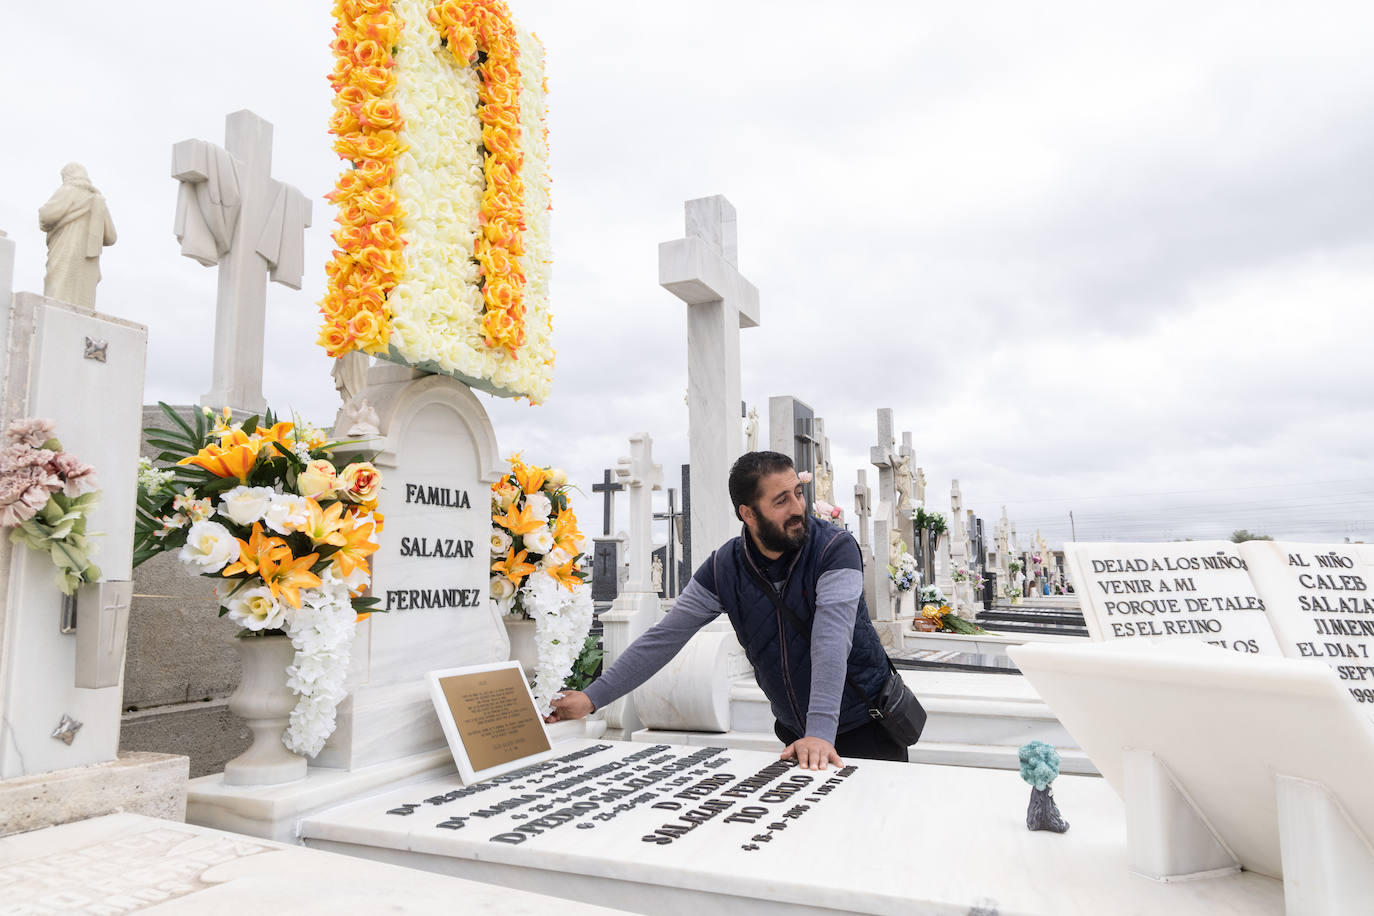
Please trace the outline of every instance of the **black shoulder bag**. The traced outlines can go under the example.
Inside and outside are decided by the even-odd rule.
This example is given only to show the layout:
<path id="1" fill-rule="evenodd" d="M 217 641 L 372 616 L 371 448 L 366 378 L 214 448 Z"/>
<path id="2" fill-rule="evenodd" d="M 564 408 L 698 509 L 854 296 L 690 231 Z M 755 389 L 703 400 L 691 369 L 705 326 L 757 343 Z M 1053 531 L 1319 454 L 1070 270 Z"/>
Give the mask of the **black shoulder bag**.
<path id="1" fill-rule="evenodd" d="M 884 651 L 889 673 L 876 698 L 871 701 L 846 673 L 846 683 L 857 695 L 865 700 L 869 717 L 880 725 L 892 739 L 902 746 L 912 746 L 919 740 L 928 716 L 917 698 L 909 689 Z M 771 583 L 767 582 L 753 565 L 749 564 L 752 572 L 777 609 L 787 617 L 794 629 L 810 643 L 810 631 L 803 626 L 791 608 L 787 606 Z"/>

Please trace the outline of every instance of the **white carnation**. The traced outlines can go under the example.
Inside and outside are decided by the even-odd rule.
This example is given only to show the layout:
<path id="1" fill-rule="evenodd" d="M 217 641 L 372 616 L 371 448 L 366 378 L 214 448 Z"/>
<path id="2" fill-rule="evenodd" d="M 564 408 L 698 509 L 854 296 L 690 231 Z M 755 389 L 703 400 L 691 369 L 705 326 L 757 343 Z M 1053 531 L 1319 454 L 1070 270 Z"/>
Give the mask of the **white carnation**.
<path id="1" fill-rule="evenodd" d="M 201 573 L 217 573 L 228 563 L 239 556 L 239 543 L 223 524 L 216 522 L 204 520 L 195 522 L 189 529 L 185 546 L 179 552 L 179 559 Z"/>
<path id="2" fill-rule="evenodd" d="M 249 487 L 241 485 L 228 491 L 221 496 L 219 514 L 238 525 L 247 526 L 262 519 L 271 502 L 274 492 L 270 487 Z"/>

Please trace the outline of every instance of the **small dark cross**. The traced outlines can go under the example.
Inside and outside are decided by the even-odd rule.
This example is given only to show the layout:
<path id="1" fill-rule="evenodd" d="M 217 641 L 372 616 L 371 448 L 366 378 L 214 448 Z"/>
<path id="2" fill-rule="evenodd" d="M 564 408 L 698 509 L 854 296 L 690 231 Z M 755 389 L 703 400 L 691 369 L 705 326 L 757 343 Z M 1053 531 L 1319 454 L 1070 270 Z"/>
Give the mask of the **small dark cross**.
<path id="1" fill-rule="evenodd" d="M 610 536 L 613 519 L 614 493 L 625 489 L 625 485 L 614 481 L 613 470 L 607 469 L 604 472 L 603 482 L 591 485 L 593 492 L 603 493 L 603 535 Z"/>

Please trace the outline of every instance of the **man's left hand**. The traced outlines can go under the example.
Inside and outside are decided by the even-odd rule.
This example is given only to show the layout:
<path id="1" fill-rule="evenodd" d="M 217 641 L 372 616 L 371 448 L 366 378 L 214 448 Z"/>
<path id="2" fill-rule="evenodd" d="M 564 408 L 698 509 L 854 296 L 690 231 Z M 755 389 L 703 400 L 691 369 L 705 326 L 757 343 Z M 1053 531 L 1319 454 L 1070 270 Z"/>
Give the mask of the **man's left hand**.
<path id="1" fill-rule="evenodd" d="M 843 762 L 831 743 L 822 739 L 813 737 L 804 737 L 787 746 L 780 755 L 780 759 L 796 759 L 801 769 L 814 770 L 825 770 L 828 763 L 832 763 L 837 767 L 844 767 Z"/>

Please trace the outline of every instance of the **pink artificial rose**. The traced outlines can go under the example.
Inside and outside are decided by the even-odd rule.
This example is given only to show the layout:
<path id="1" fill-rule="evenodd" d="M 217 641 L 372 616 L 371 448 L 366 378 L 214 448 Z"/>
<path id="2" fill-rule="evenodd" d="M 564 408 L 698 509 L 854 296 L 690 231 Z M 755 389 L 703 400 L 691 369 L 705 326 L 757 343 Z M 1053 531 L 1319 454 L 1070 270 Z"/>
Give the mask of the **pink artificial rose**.
<path id="1" fill-rule="evenodd" d="M 82 462 L 68 452 L 59 452 L 54 458 L 52 464 L 63 481 L 63 491 L 69 497 L 74 498 L 88 492 L 93 492 L 99 488 L 94 468 Z"/>
<path id="2" fill-rule="evenodd" d="M 26 418 L 14 421 L 9 425 L 6 435 L 11 443 L 22 444 L 36 449 L 41 447 L 47 440 L 52 438 L 55 430 L 55 422 L 49 419 Z"/>

